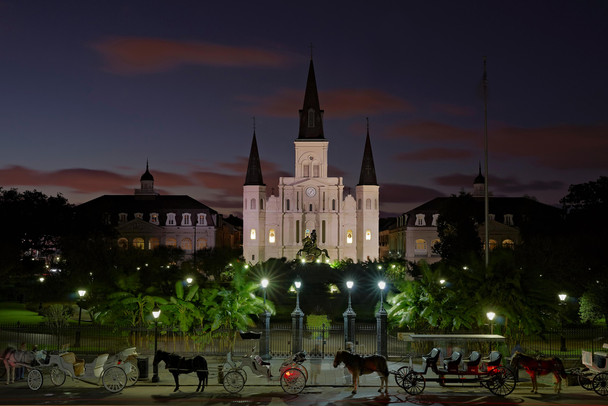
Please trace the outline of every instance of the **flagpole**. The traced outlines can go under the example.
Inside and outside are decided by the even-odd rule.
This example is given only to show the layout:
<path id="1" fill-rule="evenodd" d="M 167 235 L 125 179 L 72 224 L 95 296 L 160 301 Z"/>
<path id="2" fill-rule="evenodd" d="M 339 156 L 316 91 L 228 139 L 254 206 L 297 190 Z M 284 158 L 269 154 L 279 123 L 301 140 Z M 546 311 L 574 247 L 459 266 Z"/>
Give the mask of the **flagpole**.
<path id="1" fill-rule="evenodd" d="M 484 70 L 483 75 L 483 85 L 484 107 L 484 180 L 484 206 L 485 242 L 484 246 L 485 250 L 485 265 L 487 270 L 489 263 L 489 200 L 488 177 L 488 145 L 487 122 L 487 70 L 486 55 L 483 59 Z"/>

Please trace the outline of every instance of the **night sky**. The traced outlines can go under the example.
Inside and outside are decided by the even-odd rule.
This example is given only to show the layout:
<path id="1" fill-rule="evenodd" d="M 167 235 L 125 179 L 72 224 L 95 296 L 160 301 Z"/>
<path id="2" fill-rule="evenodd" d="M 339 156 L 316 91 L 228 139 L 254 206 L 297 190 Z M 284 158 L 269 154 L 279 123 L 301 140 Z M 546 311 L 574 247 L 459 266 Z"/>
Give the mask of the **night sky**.
<path id="1" fill-rule="evenodd" d="M 104 194 L 132 194 L 148 160 L 156 188 L 163 194 L 187 194 L 226 214 L 241 212 L 242 191 L 255 118 L 257 139 L 265 183 L 270 193 L 279 176 L 293 176 L 294 146 L 310 58 L 312 52 L 329 150 L 329 176 L 341 176 L 353 192 L 359 176 L 368 116 L 383 216 L 399 214 L 431 198 L 470 191 L 484 153 L 484 106 L 482 94 L 483 55 L 487 56 L 489 94 L 488 99 L 489 187 L 494 196 L 532 196 L 545 203 L 557 204 L 570 185 L 597 180 L 608 168 L 608 1 L 303 1 L 42 1 L 0 0 L 0 187 L 36 190 L 52 195 L 61 193 L 74 205 Z"/>

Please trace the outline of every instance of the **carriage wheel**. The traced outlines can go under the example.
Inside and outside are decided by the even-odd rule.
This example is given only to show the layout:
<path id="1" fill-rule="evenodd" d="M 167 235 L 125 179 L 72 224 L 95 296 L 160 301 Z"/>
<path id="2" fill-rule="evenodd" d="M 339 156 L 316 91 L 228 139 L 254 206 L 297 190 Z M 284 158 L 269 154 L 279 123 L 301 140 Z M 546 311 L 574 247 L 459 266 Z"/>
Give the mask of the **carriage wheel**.
<path id="1" fill-rule="evenodd" d="M 607 396 L 608 394 L 608 373 L 604 372 L 600 373 L 595 376 L 592 382 L 593 386 L 593 390 L 598 394 L 602 396 Z"/>
<path id="2" fill-rule="evenodd" d="M 282 373 L 280 380 L 281 386 L 286 393 L 293 394 L 299 394 L 303 390 L 306 385 L 306 378 L 304 372 L 297 368 L 291 368 Z"/>
<path id="3" fill-rule="evenodd" d="M 409 366 L 404 366 L 400 368 L 395 373 L 395 381 L 398 386 L 404 389 L 404 380 L 409 370 Z"/>
<path id="4" fill-rule="evenodd" d="M 226 391 L 230 393 L 237 393 L 241 391 L 245 384 L 245 380 L 243 376 L 240 371 L 233 370 L 226 373 L 224 377 L 223 385 Z"/>
<path id="5" fill-rule="evenodd" d="M 60 369 L 57 365 L 54 365 L 51 370 L 50 375 L 51 380 L 54 385 L 56 386 L 60 386 L 64 383 L 66 379 L 66 375 L 64 371 Z"/>
<path id="6" fill-rule="evenodd" d="M 120 391 L 126 386 L 127 380 L 127 376 L 124 370 L 117 366 L 113 366 L 104 370 L 102 377 L 102 382 L 105 389 L 111 392 L 115 393 Z"/>
<path id="7" fill-rule="evenodd" d="M 419 373 L 414 371 L 409 371 L 411 372 L 407 373 L 403 380 L 403 384 L 402 388 L 410 395 L 417 395 L 423 392 L 425 388 L 426 384 L 425 379 L 423 375 Z"/>
<path id="8" fill-rule="evenodd" d="M 131 386 L 135 384 L 138 380 L 139 376 L 139 370 L 136 364 L 130 361 L 126 361 L 130 364 L 130 372 L 126 374 L 127 378 L 127 381 L 126 386 Z"/>
<path id="9" fill-rule="evenodd" d="M 308 377 L 309 377 L 307 369 L 302 365 L 300 363 L 296 368 L 302 371 L 304 374 L 306 382 L 308 381 Z"/>
<path id="10" fill-rule="evenodd" d="M 579 385 L 586 390 L 593 390 L 593 378 L 584 375 L 583 373 L 579 373 L 577 377 Z"/>
<path id="11" fill-rule="evenodd" d="M 28 374 L 27 380 L 28 386 L 30 389 L 35 391 L 40 389 L 42 387 L 43 381 L 43 376 L 40 370 L 36 369 L 32 369 Z"/>
<path id="12" fill-rule="evenodd" d="M 515 377 L 511 370 L 501 366 L 495 368 L 492 372 L 491 378 L 487 383 L 487 388 L 494 394 L 498 396 L 506 396 L 510 394 L 514 389 L 516 385 Z"/>

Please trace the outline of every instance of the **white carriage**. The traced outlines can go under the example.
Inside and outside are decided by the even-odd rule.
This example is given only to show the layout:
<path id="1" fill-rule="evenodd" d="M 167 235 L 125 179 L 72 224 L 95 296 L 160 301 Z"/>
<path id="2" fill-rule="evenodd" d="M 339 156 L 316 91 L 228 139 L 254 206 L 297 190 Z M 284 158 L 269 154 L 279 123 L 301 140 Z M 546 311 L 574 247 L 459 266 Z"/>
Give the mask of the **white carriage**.
<path id="1" fill-rule="evenodd" d="M 48 372 L 52 383 L 56 386 L 62 385 L 68 377 L 92 384 L 103 385 L 105 389 L 111 392 L 119 392 L 130 382 L 135 383 L 131 378 L 134 364 L 122 353 L 134 354 L 134 348 L 124 351 L 110 358 L 109 354 L 102 354 L 89 363 L 76 358 L 74 352 L 66 352 L 59 354 L 51 354 L 41 351 L 37 354 L 35 365 L 30 370 L 27 377 L 27 382 L 30 389 L 38 390 L 42 387 L 44 380 L 44 372 Z"/>
<path id="2" fill-rule="evenodd" d="M 592 352 L 583 350 L 581 353 L 581 359 L 586 368 L 575 372 L 578 376 L 579 383 L 585 390 L 593 390 L 598 394 L 602 396 L 608 396 L 608 354 L 605 352 Z M 603 346 L 604 349 L 608 349 L 608 344 L 604 343 Z"/>

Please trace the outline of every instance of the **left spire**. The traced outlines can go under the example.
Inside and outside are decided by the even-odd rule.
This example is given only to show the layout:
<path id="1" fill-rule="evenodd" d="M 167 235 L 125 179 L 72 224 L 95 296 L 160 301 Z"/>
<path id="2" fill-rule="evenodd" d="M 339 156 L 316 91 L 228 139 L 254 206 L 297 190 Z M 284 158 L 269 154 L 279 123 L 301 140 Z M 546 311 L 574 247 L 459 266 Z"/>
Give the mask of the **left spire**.
<path id="1" fill-rule="evenodd" d="M 255 129 L 255 118 L 254 120 L 254 127 L 253 136 L 249 158 L 245 182 L 244 186 L 251 185 L 265 186 L 263 180 L 258 150 Z"/>

